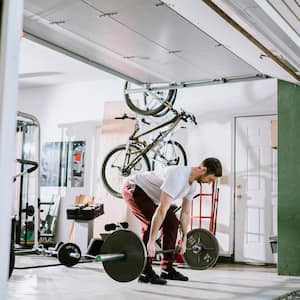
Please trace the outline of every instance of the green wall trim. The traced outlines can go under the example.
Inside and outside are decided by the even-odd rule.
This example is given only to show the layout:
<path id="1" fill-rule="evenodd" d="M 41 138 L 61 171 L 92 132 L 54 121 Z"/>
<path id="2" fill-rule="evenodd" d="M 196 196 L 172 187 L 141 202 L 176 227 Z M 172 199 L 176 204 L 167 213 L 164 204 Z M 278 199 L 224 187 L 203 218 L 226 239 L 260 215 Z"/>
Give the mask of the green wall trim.
<path id="1" fill-rule="evenodd" d="M 278 273 L 282 275 L 300 275 L 300 86 L 292 83 L 279 80 L 278 83 Z"/>

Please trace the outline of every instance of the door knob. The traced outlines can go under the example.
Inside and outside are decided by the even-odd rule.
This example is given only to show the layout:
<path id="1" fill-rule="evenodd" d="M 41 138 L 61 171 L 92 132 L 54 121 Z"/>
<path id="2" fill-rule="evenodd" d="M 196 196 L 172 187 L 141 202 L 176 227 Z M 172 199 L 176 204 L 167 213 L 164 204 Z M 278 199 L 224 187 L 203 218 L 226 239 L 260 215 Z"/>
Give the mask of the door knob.
<path id="1" fill-rule="evenodd" d="M 243 196 L 239 194 L 237 195 L 236 196 L 237 199 L 241 199 L 242 197 Z"/>

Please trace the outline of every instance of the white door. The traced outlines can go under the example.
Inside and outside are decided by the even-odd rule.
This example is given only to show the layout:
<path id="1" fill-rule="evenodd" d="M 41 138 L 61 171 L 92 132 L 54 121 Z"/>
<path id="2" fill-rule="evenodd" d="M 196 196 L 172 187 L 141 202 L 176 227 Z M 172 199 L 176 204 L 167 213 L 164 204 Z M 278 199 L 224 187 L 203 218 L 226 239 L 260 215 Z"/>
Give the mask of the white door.
<path id="1" fill-rule="evenodd" d="M 236 118 L 235 137 L 236 146 L 235 157 L 235 216 L 235 261 L 243 262 L 274 263 L 274 256 L 271 251 L 269 243 L 269 237 L 277 234 L 277 149 L 272 149 L 271 140 L 271 120 L 277 119 L 276 115 L 241 117 Z"/>

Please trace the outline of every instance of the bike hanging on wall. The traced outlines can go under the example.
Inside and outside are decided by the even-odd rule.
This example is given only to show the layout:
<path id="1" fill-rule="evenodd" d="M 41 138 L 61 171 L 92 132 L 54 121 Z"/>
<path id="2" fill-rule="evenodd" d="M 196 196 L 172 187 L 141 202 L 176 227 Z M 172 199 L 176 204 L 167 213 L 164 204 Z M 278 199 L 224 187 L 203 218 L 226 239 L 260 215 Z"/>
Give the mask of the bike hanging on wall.
<path id="1" fill-rule="evenodd" d="M 129 118 L 137 120 L 133 132 L 129 138 L 127 144 L 123 144 L 116 147 L 109 152 L 103 160 L 102 169 L 102 179 L 105 187 L 110 194 L 121 199 L 121 189 L 124 177 L 128 177 L 135 172 L 155 170 L 166 166 L 179 165 L 187 165 L 187 157 L 184 149 L 182 145 L 171 138 L 174 131 L 180 121 L 190 121 L 197 125 L 195 116 L 184 111 L 179 112 L 173 108 L 168 108 L 174 115 L 172 118 L 148 130 L 140 132 L 140 123 L 147 123 L 146 119 L 141 119 L 125 115 L 117 119 L 127 119 Z M 151 140 L 146 141 L 145 137 L 149 136 L 151 132 L 158 132 L 155 136 L 151 136 Z"/>

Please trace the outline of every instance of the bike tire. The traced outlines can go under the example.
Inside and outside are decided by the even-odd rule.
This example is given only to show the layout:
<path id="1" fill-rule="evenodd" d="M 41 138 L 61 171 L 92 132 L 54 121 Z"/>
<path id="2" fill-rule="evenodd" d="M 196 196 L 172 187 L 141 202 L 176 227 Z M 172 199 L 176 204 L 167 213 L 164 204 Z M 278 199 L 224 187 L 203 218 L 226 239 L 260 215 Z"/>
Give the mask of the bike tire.
<path id="1" fill-rule="evenodd" d="M 175 156 L 172 162 L 171 158 L 167 158 L 168 163 L 167 164 L 163 164 L 163 162 L 161 167 L 172 166 L 172 165 L 183 166 L 187 166 L 188 161 L 187 160 L 187 156 L 183 146 L 182 146 L 179 142 L 170 140 L 165 144 L 175 146 L 177 150 L 174 151 L 179 154 L 177 158 L 179 159 L 177 161 Z M 157 169 L 157 165 L 155 168 L 155 164 L 158 164 L 159 160 L 157 158 L 157 154 L 154 154 L 152 164 L 152 170 L 156 170 Z"/>
<path id="2" fill-rule="evenodd" d="M 161 104 L 158 100 L 156 106 L 152 108 L 149 108 L 145 103 L 145 107 L 141 106 L 138 106 L 130 97 L 129 93 L 125 93 L 125 89 L 126 91 L 130 85 L 130 82 L 126 81 L 124 88 L 124 94 L 126 103 L 129 108 L 136 113 L 142 115 L 148 115 L 154 116 L 159 113 L 163 111 L 167 107 L 163 104 L 166 102 L 172 103 L 171 102 L 173 98 L 176 93 L 176 90 L 168 90 L 168 92 L 163 101 Z M 144 98 L 148 96 L 150 96 L 145 93 L 142 94 L 144 94 Z M 176 96 L 173 100 L 175 101 Z"/>
<path id="3" fill-rule="evenodd" d="M 104 186 L 111 195 L 118 198 L 122 198 L 121 190 L 124 177 L 120 172 L 113 172 L 113 167 L 118 168 L 118 165 L 110 165 L 110 161 L 115 154 L 121 155 L 120 163 L 124 161 L 126 146 L 125 144 L 116 147 L 111 150 L 106 156 L 103 161 L 101 175 Z M 149 171 L 151 167 L 148 157 L 144 154 L 135 166 L 137 166 L 142 160 L 142 164 L 143 170 L 140 171 Z M 137 146 L 131 145 L 129 146 L 136 150 L 140 150 Z"/>

